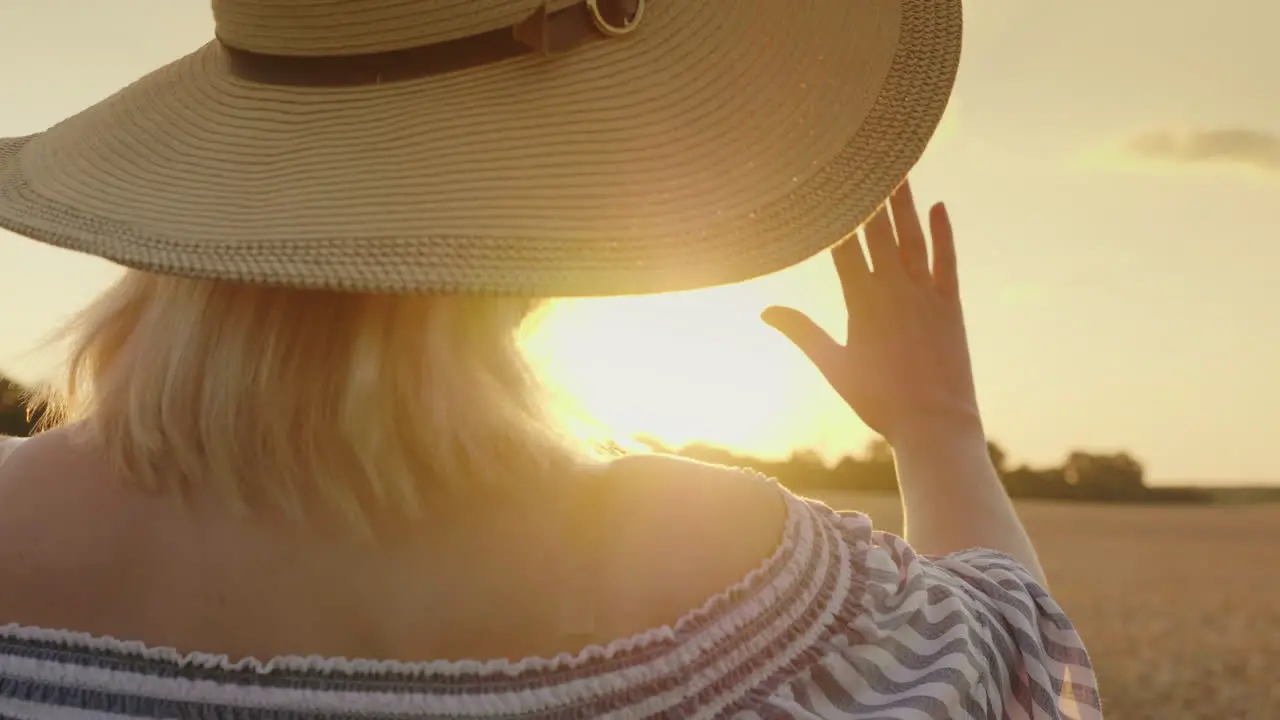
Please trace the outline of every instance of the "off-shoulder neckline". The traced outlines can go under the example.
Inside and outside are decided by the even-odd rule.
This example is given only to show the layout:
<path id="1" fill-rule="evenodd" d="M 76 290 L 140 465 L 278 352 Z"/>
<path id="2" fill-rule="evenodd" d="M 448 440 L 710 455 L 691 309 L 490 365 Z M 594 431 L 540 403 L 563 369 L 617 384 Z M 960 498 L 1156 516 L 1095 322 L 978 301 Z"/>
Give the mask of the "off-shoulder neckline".
<path id="1" fill-rule="evenodd" d="M 391 676 L 407 678 L 510 677 L 583 669 L 594 664 L 615 667 L 621 662 L 631 665 L 630 659 L 662 657 L 678 650 L 681 641 L 693 635 L 705 635 L 697 645 L 710 648 L 766 610 L 777 599 L 797 595 L 798 575 L 815 549 L 816 518 L 809 502 L 790 493 L 773 479 L 753 473 L 758 480 L 772 486 L 786 504 L 784 530 L 773 552 L 745 576 L 672 622 L 601 644 L 591 644 L 574 653 L 516 658 L 411 661 L 328 656 L 278 655 L 265 660 L 254 657 L 234 659 L 224 654 L 189 651 L 67 629 L 12 624 L 0 625 L 0 656 L 8 644 L 35 643 L 53 652 L 98 654 L 174 668 L 194 668 L 232 673 L 345 676 Z"/>

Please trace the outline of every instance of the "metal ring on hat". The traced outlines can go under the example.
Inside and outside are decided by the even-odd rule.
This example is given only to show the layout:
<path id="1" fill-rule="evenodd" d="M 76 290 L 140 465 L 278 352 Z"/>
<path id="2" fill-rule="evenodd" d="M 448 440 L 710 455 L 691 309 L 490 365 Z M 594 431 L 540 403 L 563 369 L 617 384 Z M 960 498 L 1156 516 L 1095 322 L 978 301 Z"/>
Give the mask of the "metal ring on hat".
<path id="1" fill-rule="evenodd" d="M 617 37 L 629 34 L 637 28 L 644 15 L 646 4 L 645 0 L 637 0 L 636 10 L 633 16 L 622 25 L 612 25 L 602 14 L 599 7 L 599 0 L 586 0 L 586 5 L 598 30 L 605 35 L 612 37 Z"/>

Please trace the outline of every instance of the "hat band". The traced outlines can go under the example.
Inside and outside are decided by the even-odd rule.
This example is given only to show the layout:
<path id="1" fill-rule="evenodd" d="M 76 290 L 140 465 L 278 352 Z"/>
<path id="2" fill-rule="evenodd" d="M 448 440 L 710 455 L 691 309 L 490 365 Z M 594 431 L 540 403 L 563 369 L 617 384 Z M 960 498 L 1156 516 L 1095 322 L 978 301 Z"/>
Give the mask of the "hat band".
<path id="1" fill-rule="evenodd" d="M 230 73 L 243 80 L 270 85 L 319 87 L 361 86 L 406 81 L 463 70 L 532 54 L 550 55 L 566 52 L 590 41 L 627 35 L 637 27 L 644 14 L 645 0 L 582 0 L 560 10 L 548 11 L 545 3 L 520 23 L 479 34 L 421 46 L 358 55 L 302 56 L 272 55 L 236 48 L 218 38 Z"/>

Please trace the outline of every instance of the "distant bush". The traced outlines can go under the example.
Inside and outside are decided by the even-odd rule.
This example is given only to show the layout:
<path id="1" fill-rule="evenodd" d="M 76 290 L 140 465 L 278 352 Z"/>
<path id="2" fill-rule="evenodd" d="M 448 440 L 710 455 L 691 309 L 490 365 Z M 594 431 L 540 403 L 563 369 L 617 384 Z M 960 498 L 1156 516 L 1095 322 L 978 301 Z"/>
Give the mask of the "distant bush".
<path id="1" fill-rule="evenodd" d="M 33 432 L 38 416 L 30 417 L 23 400 L 23 389 L 15 383 L 0 376 L 0 435 L 19 436 L 27 436 Z"/>

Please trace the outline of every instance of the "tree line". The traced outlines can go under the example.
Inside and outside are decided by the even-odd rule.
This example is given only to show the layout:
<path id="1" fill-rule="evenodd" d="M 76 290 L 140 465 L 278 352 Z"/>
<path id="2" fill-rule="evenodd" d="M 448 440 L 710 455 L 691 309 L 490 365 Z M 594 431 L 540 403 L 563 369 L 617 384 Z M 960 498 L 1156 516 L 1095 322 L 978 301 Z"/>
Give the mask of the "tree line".
<path id="1" fill-rule="evenodd" d="M 1014 498 L 1119 502 L 1201 503 L 1215 501 L 1213 492 L 1198 488 L 1153 488 L 1147 484 L 1144 465 L 1128 452 L 1105 453 L 1070 451 L 1059 465 L 1039 467 L 1022 464 L 1010 466 L 1006 451 L 997 443 L 989 440 L 988 449 L 993 465 L 1010 495 Z M 843 457 L 831 466 L 816 452 L 809 450 L 798 451 L 785 460 L 772 461 L 734 453 L 723 448 L 705 444 L 695 444 L 679 448 L 670 448 L 649 437 L 641 441 L 654 450 L 715 464 L 750 467 L 774 477 L 794 491 L 840 490 L 892 493 L 898 492 L 897 475 L 891 448 L 883 439 L 873 439 L 862 453 Z"/>
<path id="2" fill-rule="evenodd" d="M 988 448 L 993 464 L 1011 496 L 1018 498 L 1131 502 L 1210 502 L 1214 497 L 1209 491 L 1195 488 L 1153 488 L 1147 485 L 1143 464 L 1127 452 L 1101 453 L 1071 451 L 1059 465 L 1046 467 L 1010 466 L 1005 452 L 996 442 L 988 442 Z M 750 467 L 776 478 L 796 491 L 841 489 L 868 492 L 894 492 L 898 490 L 896 471 L 890 446 L 882 439 L 873 440 L 862 453 L 845 457 L 833 465 L 828 464 L 814 451 L 800 451 L 783 461 L 773 461 L 736 454 L 720 447 L 696 444 L 680 448 L 671 448 L 647 437 L 641 441 L 656 451 L 679 455 L 711 463 Z M 39 417 L 29 414 L 22 400 L 22 388 L 0 376 L 0 435 L 23 436 L 31 434 Z"/>

